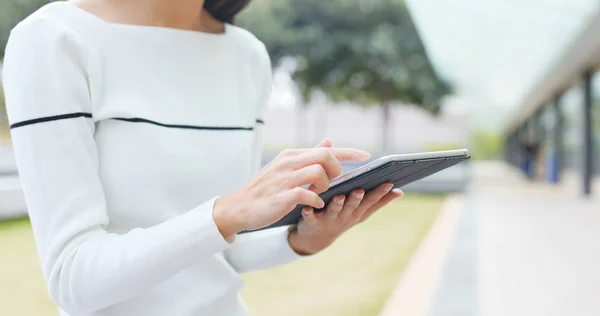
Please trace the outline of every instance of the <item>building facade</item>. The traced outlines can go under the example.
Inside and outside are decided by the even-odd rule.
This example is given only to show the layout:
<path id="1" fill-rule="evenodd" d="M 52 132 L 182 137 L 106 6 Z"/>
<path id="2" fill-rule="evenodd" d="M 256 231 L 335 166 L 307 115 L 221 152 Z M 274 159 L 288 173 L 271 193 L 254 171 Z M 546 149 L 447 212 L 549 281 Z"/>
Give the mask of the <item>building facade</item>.
<path id="1" fill-rule="evenodd" d="M 587 197 L 594 193 L 594 182 L 600 181 L 600 36 L 600 13 L 594 16 L 591 21 L 537 85 L 526 97 L 517 114 L 509 124 L 505 132 L 506 159 L 520 168 L 533 180 L 559 183 L 570 176 L 576 179 L 580 192 Z"/>

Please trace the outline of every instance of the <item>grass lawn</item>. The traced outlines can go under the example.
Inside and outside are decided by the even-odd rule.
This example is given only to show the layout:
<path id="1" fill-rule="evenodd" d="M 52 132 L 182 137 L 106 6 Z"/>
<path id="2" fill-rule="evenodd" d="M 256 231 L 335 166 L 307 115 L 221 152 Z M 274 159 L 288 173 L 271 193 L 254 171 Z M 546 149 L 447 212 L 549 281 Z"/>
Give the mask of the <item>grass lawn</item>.
<path id="1" fill-rule="evenodd" d="M 2 126 L 2 124 L 0 124 L 0 145 L 9 145 L 10 143 L 10 132 L 8 127 Z"/>
<path id="2" fill-rule="evenodd" d="M 58 315 L 58 310 L 48 296 L 44 282 L 29 222 L 27 219 L 0 222 L 0 315 L 29 316 L 53 316 Z"/>
<path id="3" fill-rule="evenodd" d="M 327 250 L 322 253 L 273 270 L 245 274 L 246 286 L 242 293 L 248 304 L 251 315 L 263 316 L 278 315 L 358 315 L 363 316 L 376 315 L 382 307 L 415 250 L 438 214 L 444 197 L 438 196 L 408 196 L 376 214 L 366 222 L 350 231 Z M 57 316 L 57 309 L 48 297 L 42 276 L 31 230 L 27 219 L 0 222 L 0 315 L 21 316 Z"/>
<path id="4" fill-rule="evenodd" d="M 300 315 L 325 315 L 329 316 L 342 315 L 346 316 L 355 315 L 366 316 L 378 314 L 409 261 L 438 214 L 444 198 L 440 196 L 430 196 L 408 195 L 401 200 L 397 201 L 375 214 L 363 224 L 352 229 L 329 248 L 322 253 L 273 270 L 256 272 L 245 275 L 246 285 L 242 293 L 249 307 L 250 315 L 264 316 L 279 315 L 293 316 Z"/>

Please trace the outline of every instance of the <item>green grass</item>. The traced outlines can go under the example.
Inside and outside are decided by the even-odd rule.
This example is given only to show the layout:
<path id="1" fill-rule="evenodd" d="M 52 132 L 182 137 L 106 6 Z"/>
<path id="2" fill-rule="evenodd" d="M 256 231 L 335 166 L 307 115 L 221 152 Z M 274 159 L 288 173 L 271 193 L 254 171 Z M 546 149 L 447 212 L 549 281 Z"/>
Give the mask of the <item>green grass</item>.
<path id="1" fill-rule="evenodd" d="M 280 268 L 245 275 L 246 286 L 242 293 L 248 304 L 251 315 L 267 316 L 272 315 L 359 315 L 363 316 L 376 315 L 382 307 L 415 250 L 438 214 L 443 198 L 439 196 L 409 196 L 385 208 L 359 227 L 354 228 L 323 253 L 301 260 Z M 0 222 L 0 315 L 21 316 L 58 316 L 57 309 L 48 296 L 43 279 L 31 229 L 27 218 Z"/>
<path id="2" fill-rule="evenodd" d="M 10 132 L 8 126 L 4 126 L 3 124 L 0 124 L 0 145 L 6 145 L 10 144 Z"/>
<path id="3" fill-rule="evenodd" d="M 17 219 L 13 220 L 0 222 L 0 315 L 30 316 L 49 316 L 58 315 L 58 310 L 48 296 L 41 271 L 40 264 L 36 250 L 30 225 L 28 219 Z"/>
<path id="4" fill-rule="evenodd" d="M 248 305 L 251 315 L 269 316 L 274 315 L 325 315 L 329 316 L 342 315 L 346 316 L 355 315 L 365 316 L 378 314 L 418 246 L 439 212 L 443 200 L 442 196 L 409 196 L 397 201 L 374 215 L 367 221 L 351 230 L 322 253 L 272 270 L 256 272 L 245 275 L 246 285 L 242 294 Z"/>

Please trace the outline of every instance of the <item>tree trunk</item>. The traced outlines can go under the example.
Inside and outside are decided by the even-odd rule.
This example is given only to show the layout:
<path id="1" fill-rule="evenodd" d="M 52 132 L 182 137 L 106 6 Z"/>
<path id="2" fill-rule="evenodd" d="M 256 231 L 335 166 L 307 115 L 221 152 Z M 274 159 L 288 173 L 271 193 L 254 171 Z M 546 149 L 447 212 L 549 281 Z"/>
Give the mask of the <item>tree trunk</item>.
<path id="1" fill-rule="evenodd" d="M 304 104 L 299 103 L 297 106 L 296 112 L 296 148 L 305 148 L 307 130 L 306 111 Z"/>
<path id="2" fill-rule="evenodd" d="M 317 113 L 317 117 L 315 119 L 315 129 L 316 131 L 314 136 L 315 136 L 312 143 L 317 144 L 324 138 L 328 136 L 327 134 L 326 136 L 327 120 L 327 116 L 328 110 L 327 105 L 321 104 L 323 105 L 320 105 Z"/>
<path id="3" fill-rule="evenodd" d="M 382 101 L 381 105 L 382 107 L 382 136 L 381 141 L 382 139 L 382 144 L 381 148 L 383 153 L 387 153 L 390 149 L 389 138 L 389 128 L 391 115 L 390 110 L 391 110 L 391 106 L 390 101 L 385 100 L 387 101 Z"/>

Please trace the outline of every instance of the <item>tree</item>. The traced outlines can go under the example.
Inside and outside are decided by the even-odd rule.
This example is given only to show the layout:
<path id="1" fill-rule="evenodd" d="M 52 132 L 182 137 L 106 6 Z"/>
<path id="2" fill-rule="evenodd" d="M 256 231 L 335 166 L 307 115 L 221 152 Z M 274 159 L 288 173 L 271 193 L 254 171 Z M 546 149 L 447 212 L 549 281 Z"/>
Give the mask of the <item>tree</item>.
<path id="1" fill-rule="evenodd" d="M 348 101 L 364 104 L 381 104 L 383 114 L 382 139 L 383 149 L 387 151 L 391 104 L 396 101 L 422 106 L 434 115 L 440 111 L 441 100 L 451 92 L 451 87 L 435 73 L 403 0 L 328 0 L 280 0 L 280 1 L 257 3 L 240 18 L 241 25 L 252 31 L 266 44 L 275 65 L 286 56 L 296 57 L 299 67 L 292 74 L 307 102 L 314 90 L 322 90 L 335 102 Z"/>
<path id="2" fill-rule="evenodd" d="M 476 130 L 471 133 L 472 155 L 473 159 L 478 160 L 489 160 L 500 159 L 502 154 L 504 142 L 503 137 L 501 133 L 485 131 Z"/>

